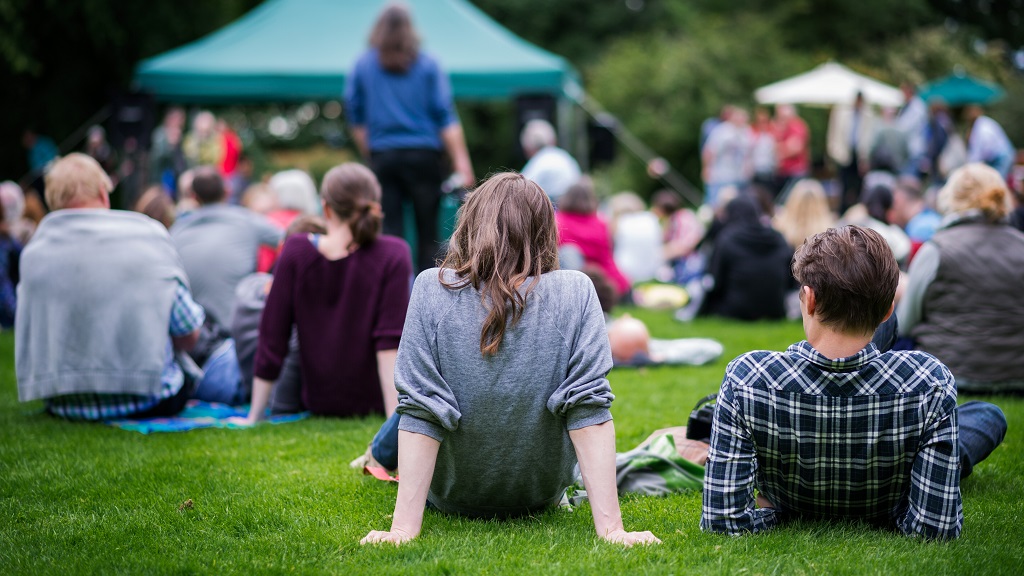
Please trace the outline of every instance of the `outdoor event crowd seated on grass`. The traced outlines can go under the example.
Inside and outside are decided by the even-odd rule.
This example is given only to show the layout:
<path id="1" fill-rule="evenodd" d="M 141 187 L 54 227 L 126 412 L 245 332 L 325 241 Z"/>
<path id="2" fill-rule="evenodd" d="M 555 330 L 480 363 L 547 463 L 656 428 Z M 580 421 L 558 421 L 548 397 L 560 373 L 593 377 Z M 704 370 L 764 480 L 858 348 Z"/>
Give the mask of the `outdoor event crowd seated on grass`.
<path id="1" fill-rule="evenodd" d="M 520 111 L 516 170 L 478 162 L 454 93 L 489 96 L 552 90 L 596 119 L 605 116 L 565 59 L 539 51 L 454 0 L 443 8 L 481 26 L 472 33 L 536 56 L 537 71 L 448 75 L 441 56 L 423 48 L 408 4 L 350 8 L 372 26 L 332 96 L 350 148 L 316 170 L 253 162 L 251 140 L 220 111 L 163 102 L 163 117 L 137 155 L 118 157 L 100 124 L 84 130 L 85 147 L 75 152 L 28 127 L 22 136 L 32 171 L 18 183 L 0 182 L 0 481 L 0 573 L 477 573 L 1020 573 L 1024 567 L 1019 531 L 1024 422 L 1024 157 L 989 106 L 1004 96 L 1001 88 L 963 75 L 893 87 L 832 62 L 750 92 L 755 106 L 717 98 L 713 114 L 691 130 L 699 172 L 699 188 L 615 121 L 606 124 L 643 166 L 642 186 L 621 186 L 622 167 L 605 170 L 581 156 L 564 109 Z M 172 78 L 174 53 L 141 62 L 135 83 L 202 102 Z M 284 17 L 289 0 L 264 3 L 233 28 L 247 47 L 270 14 Z M 179 50 L 182 56 L 224 46 L 224 30 Z M 312 59 L 306 91 L 324 79 L 323 59 Z M 241 88 L 209 76 L 225 99 Z"/>

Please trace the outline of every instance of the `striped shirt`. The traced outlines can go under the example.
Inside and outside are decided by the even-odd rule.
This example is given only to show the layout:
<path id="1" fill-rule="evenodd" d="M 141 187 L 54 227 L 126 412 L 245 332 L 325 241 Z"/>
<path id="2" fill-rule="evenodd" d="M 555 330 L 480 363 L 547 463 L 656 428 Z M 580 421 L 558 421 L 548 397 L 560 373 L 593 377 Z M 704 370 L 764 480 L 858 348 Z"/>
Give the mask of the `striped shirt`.
<path id="1" fill-rule="evenodd" d="M 782 352 L 756 351 L 742 355 L 729 364 L 718 398 L 705 477 L 701 530 L 731 534 L 768 530 L 787 517 L 857 519 L 895 528 L 905 534 L 936 538 L 957 538 L 962 527 L 962 515 L 955 385 L 950 371 L 935 358 L 923 352 L 879 352 L 873 343 L 851 357 L 832 360 L 819 353 L 805 340 Z M 775 508 L 755 508 L 754 488 L 774 504 Z"/>
<path id="2" fill-rule="evenodd" d="M 94 421 L 125 417 L 151 409 L 165 399 L 175 395 L 180 391 L 184 383 L 184 373 L 175 360 L 171 339 L 167 340 L 164 369 L 161 375 L 161 390 L 154 396 L 143 396 L 128 394 L 82 393 L 69 394 L 47 399 L 45 403 L 48 411 L 54 415 L 73 420 L 85 420 Z M 185 336 L 200 328 L 205 320 L 204 309 L 194 301 L 188 288 L 179 282 L 176 290 L 169 323 L 169 336 L 174 337 Z"/>

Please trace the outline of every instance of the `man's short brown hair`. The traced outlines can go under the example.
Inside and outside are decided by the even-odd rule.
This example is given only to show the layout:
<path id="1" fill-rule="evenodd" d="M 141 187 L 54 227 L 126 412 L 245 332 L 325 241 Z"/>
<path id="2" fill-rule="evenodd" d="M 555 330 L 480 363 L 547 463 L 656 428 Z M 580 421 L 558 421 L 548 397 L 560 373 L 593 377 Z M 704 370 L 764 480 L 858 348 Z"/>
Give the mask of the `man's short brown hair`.
<path id="1" fill-rule="evenodd" d="M 793 275 L 802 286 L 808 286 L 813 290 L 816 304 L 815 314 L 823 324 L 836 331 L 847 333 L 871 334 L 884 319 L 893 303 L 899 278 L 899 269 L 892 251 L 881 235 L 872 230 L 856 226 L 845 226 L 840 228 L 833 228 L 808 238 L 795 252 L 792 267 Z"/>
<path id="2" fill-rule="evenodd" d="M 192 190 L 197 201 L 202 205 L 215 204 L 223 201 L 226 197 L 226 189 L 222 178 L 217 169 L 211 166 L 201 166 L 195 169 L 192 184 Z"/>
<path id="3" fill-rule="evenodd" d="M 51 210 L 59 210 L 83 201 L 91 200 L 111 192 L 114 187 L 109 177 L 96 160 L 86 154 L 72 153 L 55 162 L 45 177 L 45 194 L 47 203 Z"/>

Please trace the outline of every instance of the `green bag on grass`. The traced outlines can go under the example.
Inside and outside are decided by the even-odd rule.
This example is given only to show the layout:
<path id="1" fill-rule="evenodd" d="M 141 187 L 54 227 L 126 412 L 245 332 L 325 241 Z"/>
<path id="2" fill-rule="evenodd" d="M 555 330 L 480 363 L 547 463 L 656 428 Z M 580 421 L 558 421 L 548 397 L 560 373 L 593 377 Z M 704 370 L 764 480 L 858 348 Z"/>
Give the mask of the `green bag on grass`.
<path id="1" fill-rule="evenodd" d="M 668 433 L 654 439 L 646 445 L 616 456 L 616 473 L 617 487 L 619 495 L 630 493 L 658 496 L 689 491 L 703 491 L 704 467 L 690 462 L 678 454 L 673 436 Z M 587 499 L 582 480 L 577 467 L 576 483 L 567 492 L 568 503 L 574 506 Z"/>

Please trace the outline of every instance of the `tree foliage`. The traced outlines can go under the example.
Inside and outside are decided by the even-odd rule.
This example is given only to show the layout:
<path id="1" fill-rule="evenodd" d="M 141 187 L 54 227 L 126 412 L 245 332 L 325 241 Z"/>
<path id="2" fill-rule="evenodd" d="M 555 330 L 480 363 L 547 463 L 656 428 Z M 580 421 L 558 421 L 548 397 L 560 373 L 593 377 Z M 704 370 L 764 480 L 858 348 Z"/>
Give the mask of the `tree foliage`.
<path id="1" fill-rule="evenodd" d="M 477 6 L 522 37 L 570 60 L 584 75 L 590 91 L 647 143 L 696 180 L 696 127 L 726 102 L 749 103 L 753 88 L 833 58 L 891 81 L 917 81 L 951 72 L 953 64 L 962 64 L 972 73 L 998 81 L 1008 89 L 1008 98 L 992 114 L 1020 133 L 1024 116 L 1024 88 L 1008 61 L 1024 39 L 1024 0 L 729 0 L 561 0 L 472 0 Z M 27 170 L 26 156 L 19 143 L 22 130 L 30 125 L 61 142 L 116 94 L 127 91 L 136 62 L 212 32 L 259 4 L 261 0 L 0 0 L 0 107 L 0 178 L 18 177 Z M 509 104 L 492 106 L 460 106 L 470 143 L 481 170 L 515 162 L 513 115 Z M 615 174 L 641 182 L 641 167 L 619 168 Z M 977 53 L 971 39 L 975 36 L 991 39 L 984 54 Z M 820 136 L 815 117 L 811 128 Z"/>
<path id="2" fill-rule="evenodd" d="M 749 14 L 733 18 L 711 16 L 693 20 L 688 30 L 654 35 L 638 35 L 615 43 L 587 75 L 588 91 L 643 141 L 664 157 L 692 182 L 698 182 L 699 166 L 698 138 L 701 123 L 708 117 L 717 115 L 725 103 L 750 106 L 753 90 L 762 85 L 802 71 L 813 63 L 808 56 L 785 47 L 776 31 L 778 26 L 770 19 Z M 646 167 L 623 154 L 613 171 L 618 187 L 633 181 L 632 187 L 649 188 L 655 184 L 642 175 Z"/>
<path id="3" fill-rule="evenodd" d="M 657 29 L 675 20 L 670 2 L 663 0 L 602 1 L 582 0 L 562 0 L 555 2 L 548 0 L 474 0 L 473 3 L 493 18 L 523 38 L 568 59 L 578 66 L 584 66 L 598 59 L 615 38 Z"/>
<path id="4" fill-rule="evenodd" d="M 140 60 L 197 38 L 226 24 L 257 4 L 260 0 L 186 0 L 142 2 L 135 0 L 0 0 L 0 86 L 0 108 L 6 112 L 0 116 L 0 176 L 17 178 L 27 170 L 26 154 L 20 145 L 20 134 L 27 126 L 52 136 L 59 142 L 108 102 L 113 95 L 127 90 L 135 64 Z"/>

